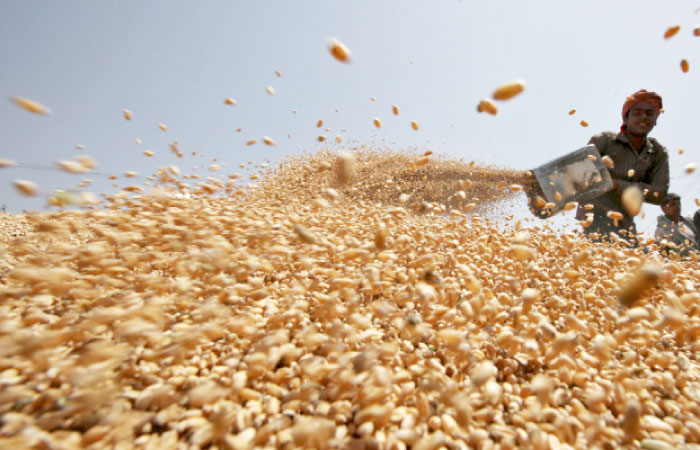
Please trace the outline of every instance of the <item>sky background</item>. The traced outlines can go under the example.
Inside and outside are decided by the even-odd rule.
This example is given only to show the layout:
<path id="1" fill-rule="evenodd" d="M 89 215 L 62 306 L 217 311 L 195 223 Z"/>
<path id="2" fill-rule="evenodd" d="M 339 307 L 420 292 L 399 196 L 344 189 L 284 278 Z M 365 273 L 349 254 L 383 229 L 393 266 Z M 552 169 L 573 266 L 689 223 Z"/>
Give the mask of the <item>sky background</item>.
<path id="1" fill-rule="evenodd" d="M 439 154 L 519 169 L 533 168 L 585 145 L 593 133 L 620 128 L 620 110 L 626 96 L 642 87 L 662 94 L 665 110 L 651 134 L 670 150 L 671 190 L 683 195 L 683 213 L 692 216 L 700 187 L 700 173 L 685 174 L 682 167 L 697 160 L 700 141 L 700 39 L 691 31 L 700 24 L 699 1 L 616 0 L 572 1 L 431 1 L 419 0 L 287 1 L 64 1 L 0 0 L 0 115 L 0 156 L 26 165 L 0 170 L 0 202 L 10 211 L 45 210 L 46 196 L 56 189 L 71 189 L 83 178 L 95 179 L 90 192 L 115 192 L 107 175 L 135 171 L 146 177 L 162 165 L 175 164 L 188 174 L 195 165 L 202 176 L 241 172 L 240 163 L 278 161 L 286 155 L 336 146 L 335 142 L 318 143 L 316 121 L 323 119 L 330 142 L 337 133 L 347 142 L 394 149 L 429 149 Z M 525 80 L 525 93 L 500 106 L 498 117 L 476 113 L 476 104 L 500 85 L 515 79 Z M 54 162 L 83 154 L 91 155 L 99 164 L 95 175 L 70 175 L 54 169 Z M 7 100 L 13 95 L 37 100 L 54 111 L 49 117 L 30 114 Z M 352 50 L 353 64 L 343 64 L 330 57 L 325 42 L 334 35 Z M 21 197 L 12 186 L 14 179 L 33 180 L 41 186 L 43 197 Z M 652 232 L 660 208 L 645 204 L 646 218 L 637 220 L 639 231 Z M 278 143 L 273 147 L 244 143 L 268 135 Z M 670 40 L 663 39 L 664 30 L 677 23 L 682 30 Z M 176 139 L 185 156 L 179 160 L 167 146 Z M 213 157 L 226 167 L 214 174 L 207 171 Z M 688 74 L 679 69 L 683 57 L 691 63 Z M 116 182 L 121 186 L 141 182 L 120 177 Z M 133 110 L 133 120 L 125 121 L 120 110 Z M 225 97 L 235 98 L 237 106 L 223 105 Z M 371 120 L 381 118 L 383 127 L 377 130 Z M 147 159 L 142 151 L 151 149 L 157 156 Z M 399 117 L 390 112 L 394 103 L 400 107 Z M 410 121 L 419 121 L 420 130 L 411 130 Z M 170 129 L 163 133 L 157 123 L 165 123 Z M 265 87 L 272 86 L 277 93 L 269 96 Z M 191 156 L 192 150 L 208 156 Z"/>

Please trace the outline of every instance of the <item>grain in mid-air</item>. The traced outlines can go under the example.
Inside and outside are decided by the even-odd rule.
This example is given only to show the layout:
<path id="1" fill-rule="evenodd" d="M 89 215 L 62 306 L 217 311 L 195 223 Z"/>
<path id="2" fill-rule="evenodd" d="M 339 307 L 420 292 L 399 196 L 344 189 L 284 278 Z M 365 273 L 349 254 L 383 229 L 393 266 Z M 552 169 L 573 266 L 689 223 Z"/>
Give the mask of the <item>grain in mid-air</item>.
<path id="1" fill-rule="evenodd" d="M 677 34 L 681 27 L 679 25 L 675 25 L 670 27 L 665 31 L 664 35 L 664 39 L 669 39 Z"/>
<path id="2" fill-rule="evenodd" d="M 477 111 L 480 113 L 485 112 L 491 115 L 497 115 L 498 113 L 498 109 L 497 107 L 491 100 L 487 99 L 481 99 L 477 107 Z"/>
<path id="3" fill-rule="evenodd" d="M 11 101 L 15 103 L 16 105 L 29 112 L 36 114 L 43 115 L 47 115 L 51 114 L 51 110 L 47 107 L 36 101 L 30 99 L 19 97 L 10 97 Z"/>
<path id="4" fill-rule="evenodd" d="M 329 51 L 334 58 L 340 62 L 349 63 L 352 61 L 352 56 L 351 52 L 348 47 L 336 38 L 329 38 L 327 43 Z"/>
<path id="5" fill-rule="evenodd" d="M 510 99 L 518 95 L 524 91 L 525 85 L 522 80 L 517 80 L 512 82 L 499 86 L 494 92 L 492 96 L 494 100 L 505 101 Z"/>

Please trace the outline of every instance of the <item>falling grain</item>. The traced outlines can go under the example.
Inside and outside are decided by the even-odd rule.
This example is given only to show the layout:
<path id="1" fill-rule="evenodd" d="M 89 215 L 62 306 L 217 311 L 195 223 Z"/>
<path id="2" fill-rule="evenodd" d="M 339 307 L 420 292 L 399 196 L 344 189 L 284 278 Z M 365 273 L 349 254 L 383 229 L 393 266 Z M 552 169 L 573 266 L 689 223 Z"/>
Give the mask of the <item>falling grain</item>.
<path id="1" fill-rule="evenodd" d="M 637 272 L 622 288 L 618 297 L 620 305 L 628 308 L 633 306 L 637 301 L 649 292 L 649 290 L 656 286 L 660 276 L 661 268 L 657 265 L 646 265 Z"/>
<path id="2" fill-rule="evenodd" d="M 21 108 L 27 111 L 35 114 L 44 115 L 48 115 L 52 113 L 50 109 L 36 101 L 25 98 L 19 97 L 10 97 L 11 101 Z"/>
<path id="3" fill-rule="evenodd" d="M 494 100 L 504 101 L 509 100 L 518 95 L 524 91 L 525 86 L 524 82 L 520 80 L 517 80 L 512 82 L 505 84 L 501 86 L 495 90 L 492 96 Z"/>
<path id="4" fill-rule="evenodd" d="M 481 99 L 477 107 L 477 108 L 478 113 L 485 112 L 491 115 L 497 115 L 498 113 L 498 109 L 497 107 L 491 100 L 487 99 Z"/>
<path id="5" fill-rule="evenodd" d="M 609 169 L 613 169 L 614 167 L 614 163 L 611 157 L 607 155 L 606 155 L 602 157 L 602 161 L 607 168 Z"/>
<path id="6" fill-rule="evenodd" d="M 328 47 L 329 51 L 334 58 L 340 62 L 349 63 L 352 61 L 352 56 L 350 51 L 343 43 L 338 40 L 334 38 L 328 38 Z"/>
<path id="7" fill-rule="evenodd" d="M 687 73 L 689 70 L 689 63 L 686 59 L 682 59 L 680 63 L 680 66 L 683 73 Z"/>
<path id="8" fill-rule="evenodd" d="M 640 213 L 642 206 L 644 196 L 640 188 L 636 186 L 630 186 L 624 190 L 621 196 L 621 202 L 627 214 L 632 217 L 636 216 Z"/>
<path id="9" fill-rule="evenodd" d="M 37 184 L 31 181 L 23 180 L 14 180 L 14 186 L 22 195 L 29 196 L 36 196 L 39 192 L 39 188 Z"/>
<path id="10" fill-rule="evenodd" d="M 355 169 L 356 165 L 354 156 L 350 153 L 344 152 L 338 155 L 336 163 L 336 174 L 338 183 L 342 185 L 349 183 L 355 173 Z"/>
<path id="11" fill-rule="evenodd" d="M 670 27 L 665 31 L 664 35 L 664 39 L 669 39 L 676 35 L 680 29 L 681 28 L 679 25 L 675 25 Z"/>
<path id="12" fill-rule="evenodd" d="M 88 169 L 79 162 L 75 161 L 62 160 L 55 163 L 64 171 L 70 173 L 77 174 L 85 172 Z"/>

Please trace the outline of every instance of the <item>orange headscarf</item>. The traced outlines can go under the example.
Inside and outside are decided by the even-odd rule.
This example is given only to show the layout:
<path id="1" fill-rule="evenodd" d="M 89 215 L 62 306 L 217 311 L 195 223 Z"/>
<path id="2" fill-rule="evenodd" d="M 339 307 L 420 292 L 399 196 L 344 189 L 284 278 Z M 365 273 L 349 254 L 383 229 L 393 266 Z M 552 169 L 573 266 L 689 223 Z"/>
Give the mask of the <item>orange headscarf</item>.
<path id="1" fill-rule="evenodd" d="M 623 105 L 622 112 L 623 124 L 621 127 L 621 132 L 626 134 L 626 126 L 624 122 L 626 119 L 629 112 L 634 105 L 642 101 L 648 101 L 655 108 L 657 117 L 663 107 L 662 98 L 656 93 L 642 89 L 629 96 Z"/>

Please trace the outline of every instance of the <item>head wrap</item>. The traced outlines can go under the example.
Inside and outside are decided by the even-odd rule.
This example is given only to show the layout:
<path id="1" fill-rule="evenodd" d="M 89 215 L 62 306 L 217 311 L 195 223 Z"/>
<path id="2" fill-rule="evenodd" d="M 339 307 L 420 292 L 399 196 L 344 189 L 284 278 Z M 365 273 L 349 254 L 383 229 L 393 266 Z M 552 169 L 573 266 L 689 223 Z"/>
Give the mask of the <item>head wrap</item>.
<path id="1" fill-rule="evenodd" d="M 621 127 L 621 132 L 626 134 L 626 127 L 625 122 L 629 112 L 634 105 L 642 101 L 648 101 L 655 108 L 657 117 L 663 107 L 662 98 L 657 93 L 641 89 L 628 97 L 623 105 L 622 112 L 623 123 Z"/>

